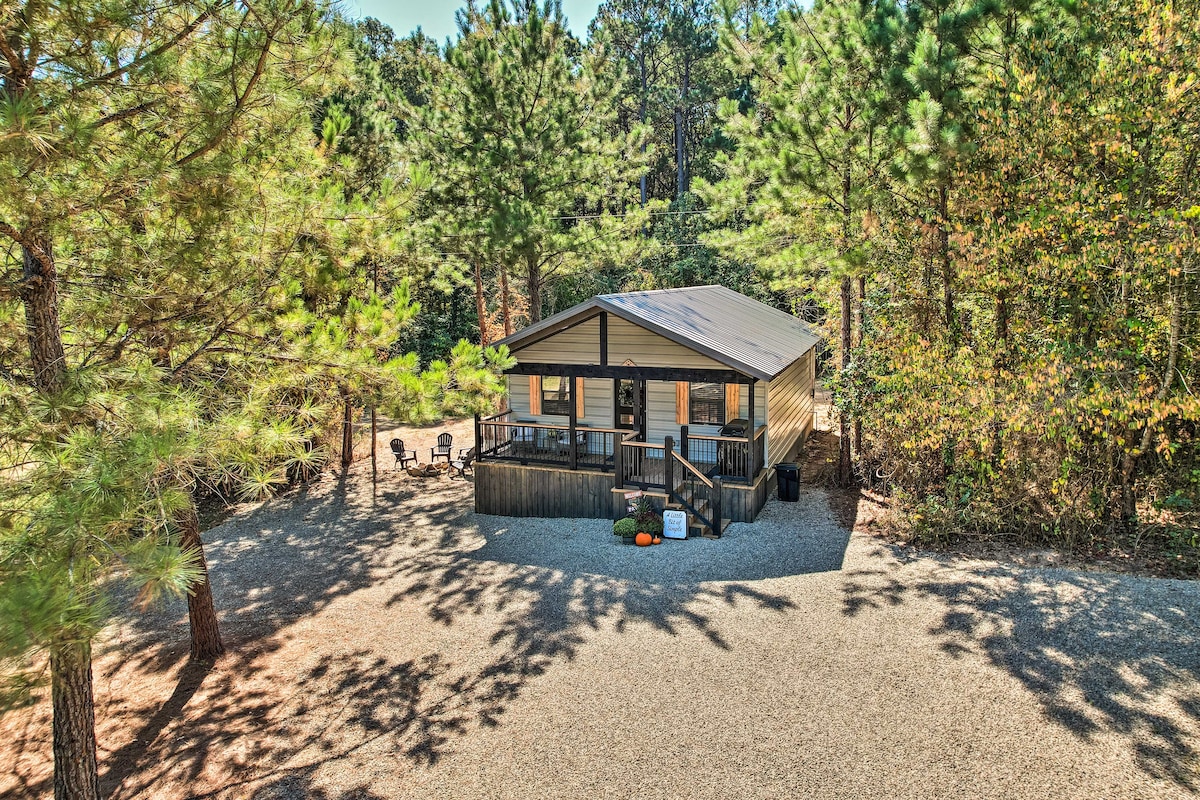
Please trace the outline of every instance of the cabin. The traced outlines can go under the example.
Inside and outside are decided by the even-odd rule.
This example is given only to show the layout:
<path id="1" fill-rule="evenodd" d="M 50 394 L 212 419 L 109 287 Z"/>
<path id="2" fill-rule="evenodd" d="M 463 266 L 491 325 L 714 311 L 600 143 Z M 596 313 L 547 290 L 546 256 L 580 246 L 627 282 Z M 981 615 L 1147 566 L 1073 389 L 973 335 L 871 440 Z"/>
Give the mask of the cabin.
<path id="1" fill-rule="evenodd" d="M 718 537 L 729 521 L 753 521 L 775 485 L 775 463 L 793 461 L 813 426 L 817 334 L 801 320 L 722 286 L 696 287 L 600 295 L 502 339 L 517 362 L 508 371 L 508 409 L 476 420 L 475 510 L 480 513 L 517 516 L 617 518 L 625 514 L 629 493 L 649 494 L 662 507 L 685 510 L 692 533 Z"/>

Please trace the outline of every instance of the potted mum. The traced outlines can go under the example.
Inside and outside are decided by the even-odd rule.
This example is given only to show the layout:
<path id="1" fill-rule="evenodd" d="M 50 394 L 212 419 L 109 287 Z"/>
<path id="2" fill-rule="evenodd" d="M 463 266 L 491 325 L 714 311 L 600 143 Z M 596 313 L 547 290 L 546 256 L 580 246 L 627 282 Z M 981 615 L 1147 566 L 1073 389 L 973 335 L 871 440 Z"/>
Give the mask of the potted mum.
<path id="1" fill-rule="evenodd" d="M 638 531 L 637 520 L 632 517 L 625 517 L 616 521 L 613 526 L 613 533 L 622 539 L 622 544 L 632 544 Z"/>

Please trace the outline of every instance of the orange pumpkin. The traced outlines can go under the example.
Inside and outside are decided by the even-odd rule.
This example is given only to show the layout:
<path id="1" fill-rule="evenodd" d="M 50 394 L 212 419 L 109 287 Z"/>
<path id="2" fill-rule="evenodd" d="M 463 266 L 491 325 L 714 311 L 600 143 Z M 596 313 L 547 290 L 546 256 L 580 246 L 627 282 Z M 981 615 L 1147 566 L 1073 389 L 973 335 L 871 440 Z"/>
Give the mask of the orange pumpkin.
<path id="1" fill-rule="evenodd" d="M 652 542 L 652 538 L 650 534 L 646 532 L 639 532 L 635 538 L 635 544 L 640 547 L 649 546 Z"/>
<path id="2" fill-rule="evenodd" d="M 651 544 L 656 545 L 661 544 L 663 540 L 660 536 L 656 535 L 652 537 Z"/>

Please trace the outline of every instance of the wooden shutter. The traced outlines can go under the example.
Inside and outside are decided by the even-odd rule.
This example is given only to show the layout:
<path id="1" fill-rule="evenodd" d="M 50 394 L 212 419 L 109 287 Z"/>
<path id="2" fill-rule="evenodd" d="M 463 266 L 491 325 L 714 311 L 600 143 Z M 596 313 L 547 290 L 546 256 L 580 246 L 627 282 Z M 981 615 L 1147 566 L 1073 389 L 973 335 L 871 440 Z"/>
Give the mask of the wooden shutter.
<path id="1" fill-rule="evenodd" d="M 541 377 L 536 375 L 529 375 L 529 413 L 532 415 L 540 415 L 542 412 L 542 384 Z"/>
<path id="2" fill-rule="evenodd" d="M 725 418 L 727 422 L 731 420 L 739 417 L 740 403 L 740 384 L 732 383 L 725 384 L 725 405 L 726 409 Z"/>
<path id="3" fill-rule="evenodd" d="M 581 419 L 585 417 L 585 379 L 579 376 L 575 381 L 576 407 L 576 415 L 577 419 Z"/>
<path id="4" fill-rule="evenodd" d="M 676 423 L 682 425 L 688 424 L 689 418 L 689 410 L 690 384 L 686 381 L 676 382 Z"/>

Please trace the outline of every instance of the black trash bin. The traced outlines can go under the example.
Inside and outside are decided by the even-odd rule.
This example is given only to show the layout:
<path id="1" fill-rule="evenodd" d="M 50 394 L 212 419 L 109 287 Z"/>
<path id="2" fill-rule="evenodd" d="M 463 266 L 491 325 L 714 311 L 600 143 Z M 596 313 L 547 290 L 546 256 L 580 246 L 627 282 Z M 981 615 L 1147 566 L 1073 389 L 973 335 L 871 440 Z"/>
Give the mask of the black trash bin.
<path id="1" fill-rule="evenodd" d="M 782 462 L 775 465 L 777 480 L 777 492 L 779 500 L 787 502 L 796 502 L 799 498 L 799 481 L 798 464 Z"/>

